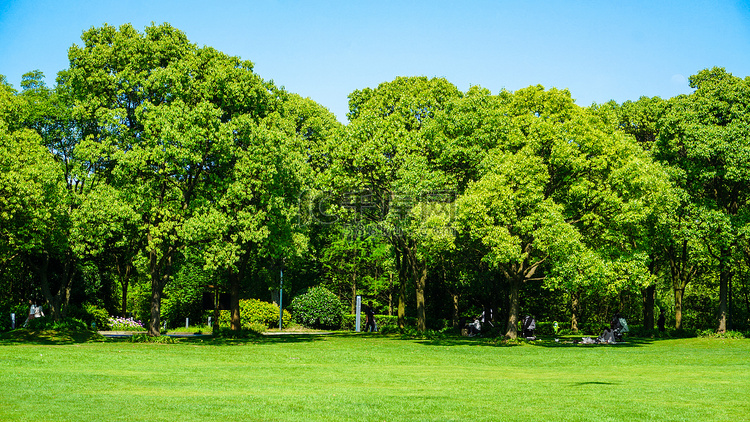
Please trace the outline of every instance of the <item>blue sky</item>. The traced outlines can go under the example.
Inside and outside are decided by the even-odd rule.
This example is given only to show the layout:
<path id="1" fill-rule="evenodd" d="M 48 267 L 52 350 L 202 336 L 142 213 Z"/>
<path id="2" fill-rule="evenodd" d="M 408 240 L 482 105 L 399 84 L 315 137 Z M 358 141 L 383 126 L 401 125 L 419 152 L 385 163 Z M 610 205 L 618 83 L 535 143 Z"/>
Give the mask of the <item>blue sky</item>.
<path id="1" fill-rule="evenodd" d="M 211 46 L 254 63 L 256 73 L 329 108 L 342 122 L 346 122 L 347 95 L 356 89 L 375 86 L 398 76 L 444 77 L 465 92 L 471 85 L 480 85 L 496 93 L 502 89 L 515 90 L 534 84 L 569 89 L 579 105 L 636 99 L 642 96 L 670 97 L 691 91 L 686 78 L 702 69 L 720 65 L 738 77 L 750 76 L 750 1 L 464 1 L 250 1 L 132 0 L 76 1 L 44 0 L 28 1 L 0 0 L 0 71 L 14 87 L 19 88 L 22 73 L 36 69 L 43 70 L 51 87 L 57 72 L 68 66 L 67 51 L 72 44 L 79 44 L 82 31 L 106 23 L 117 26 L 128 22 L 141 31 L 151 23 L 168 22 L 185 33 L 194 44 Z"/>

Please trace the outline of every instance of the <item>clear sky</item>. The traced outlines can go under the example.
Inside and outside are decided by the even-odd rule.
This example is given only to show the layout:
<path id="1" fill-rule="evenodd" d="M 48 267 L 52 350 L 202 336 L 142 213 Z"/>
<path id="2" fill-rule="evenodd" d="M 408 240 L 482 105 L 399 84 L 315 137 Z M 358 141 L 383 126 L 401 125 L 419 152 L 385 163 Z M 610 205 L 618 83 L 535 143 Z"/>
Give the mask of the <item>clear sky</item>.
<path id="1" fill-rule="evenodd" d="M 398 76 L 444 77 L 465 92 L 471 85 L 480 85 L 496 93 L 502 89 L 515 90 L 534 84 L 569 89 L 577 104 L 587 106 L 595 102 L 635 100 L 642 96 L 670 97 L 691 91 L 686 78 L 702 69 L 719 65 L 740 78 L 750 75 L 750 0 L 704 1 L 636 0 L 622 1 L 386 1 L 280 1 L 106 0 L 88 1 L 38 0 L 0 0 L 0 71 L 14 87 L 19 88 L 22 74 L 36 68 L 44 72 L 51 87 L 57 72 L 68 67 L 67 50 L 72 44 L 80 44 L 82 31 L 106 23 L 117 26 L 128 22 L 141 31 L 151 23 L 167 22 L 184 32 L 194 44 L 206 45 L 253 62 L 257 73 L 290 91 L 312 99 L 327 107 L 345 124 L 349 93 L 356 89 L 375 86 Z"/>

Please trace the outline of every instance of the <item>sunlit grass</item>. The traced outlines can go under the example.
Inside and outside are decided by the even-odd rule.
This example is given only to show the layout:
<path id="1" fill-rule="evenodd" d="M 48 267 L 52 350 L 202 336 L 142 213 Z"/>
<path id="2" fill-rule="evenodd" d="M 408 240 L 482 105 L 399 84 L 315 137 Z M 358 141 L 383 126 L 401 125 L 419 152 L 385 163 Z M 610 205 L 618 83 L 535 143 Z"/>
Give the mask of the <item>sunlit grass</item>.
<path id="1" fill-rule="evenodd" d="M 647 420 L 733 421 L 750 419 L 750 340 L 691 339 L 631 342 L 627 345 L 605 346 L 559 345 L 551 341 L 511 346 L 484 339 L 451 338 L 435 340 L 406 340 L 396 336 L 338 334 L 267 336 L 248 340 L 191 338 L 172 344 L 129 343 L 125 341 L 79 342 L 67 339 L 32 342 L 0 340 L 0 420 L 76 421 L 80 420 L 125 421 L 370 421 Z"/>

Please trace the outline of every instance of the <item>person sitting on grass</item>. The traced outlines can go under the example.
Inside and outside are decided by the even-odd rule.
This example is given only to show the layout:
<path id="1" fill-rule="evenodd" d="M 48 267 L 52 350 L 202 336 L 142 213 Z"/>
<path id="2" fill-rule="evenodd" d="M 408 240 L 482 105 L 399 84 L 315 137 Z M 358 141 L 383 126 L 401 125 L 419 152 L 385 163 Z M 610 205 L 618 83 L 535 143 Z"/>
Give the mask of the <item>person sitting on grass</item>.
<path id="1" fill-rule="evenodd" d="M 480 316 L 476 316 L 473 322 L 468 324 L 468 332 L 470 337 L 480 334 L 481 328 Z"/>
<path id="2" fill-rule="evenodd" d="M 598 342 L 604 344 L 602 343 L 612 344 L 616 343 L 614 331 L 610 328 L 605 328 L 604 330 L 597 340 L 598 340 Z"/>

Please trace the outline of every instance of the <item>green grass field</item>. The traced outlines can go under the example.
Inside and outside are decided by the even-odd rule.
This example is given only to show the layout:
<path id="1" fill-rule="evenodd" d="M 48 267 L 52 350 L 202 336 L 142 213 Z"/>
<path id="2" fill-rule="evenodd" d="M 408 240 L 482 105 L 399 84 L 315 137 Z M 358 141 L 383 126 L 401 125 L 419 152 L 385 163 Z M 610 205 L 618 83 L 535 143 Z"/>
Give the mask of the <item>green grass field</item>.
<path id="1" fill-rule="evenodd" d="M 499 345 L 493 340 L 458 338 L 418 341 L 394 336 L 361 334 L 267 336 L 254 340 L 185 339 L 173 344 L 132 343 L 125 341 L 84 342 L 83 338 L 59 337 L 0 340 L 0 421 L 494 421 L 731 421 L 750 420 L 750 340 L 692 339 L 664 340 L 634 340 L 622 345 L 560 345 L 550 341 L 512 346 Z"/>

